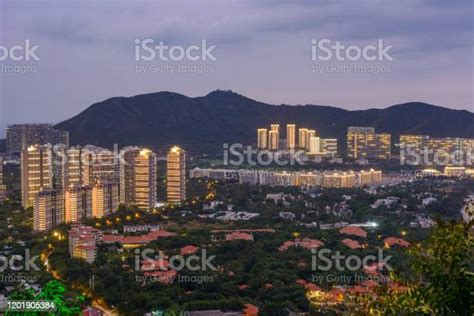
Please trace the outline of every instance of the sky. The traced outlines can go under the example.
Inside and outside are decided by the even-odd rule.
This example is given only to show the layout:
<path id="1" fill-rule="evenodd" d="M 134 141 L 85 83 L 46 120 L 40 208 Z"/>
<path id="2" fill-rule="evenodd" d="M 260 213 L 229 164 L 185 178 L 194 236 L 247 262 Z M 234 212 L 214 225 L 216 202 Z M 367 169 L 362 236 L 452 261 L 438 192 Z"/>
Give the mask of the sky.
<path id="1" fill-rule="evenodd" d="M 4 137 L 6 124 L 36 122 L 59 122 L 79 113 L 92 104 L 116 96 L 129 96 L 160 91 L 173 91 L 193 97 L 202 96 L 216 89 L 229 89 L 254 99 L 273 104 L 307 104 L 330 105 L 353 110 L 384 107 L 405 102 L 420 101 L 456 109 L 464 109 L 474 112 L 473 97 L 473 62 L 474 16 L 473 1 L 415 0 L 380 1 L 259 0 L 119 1 L 48 1 L 0 0 L 0 137 Z M 194 51 L 190 58 L 172 61 L 171 52 L 157 53 L 152 60 L 137 60 L 137 40 L 140 46 L 146 40 L 176 48 L 175 53 L 195 45 L 201 51 L 204 39 L 210 52 L 205 59 Z M 380 41 L 384 41 L 377 54 L 386 49 L 387 55 L 381 54 L 382 60 L 357 59 L 357 50 L 374 52 L 371 46 L 378 47 Z M 25 48 L 27 40 L 32 50 L 27 55 L 9 51 L 16 45 Z M 328 49 L 337 42 L 344 47 L 337 58 L 335 49 Z M 138 57 L 152 55 L 141 47 Z M 14 60 L 23 57 L 31 60 Z"/>

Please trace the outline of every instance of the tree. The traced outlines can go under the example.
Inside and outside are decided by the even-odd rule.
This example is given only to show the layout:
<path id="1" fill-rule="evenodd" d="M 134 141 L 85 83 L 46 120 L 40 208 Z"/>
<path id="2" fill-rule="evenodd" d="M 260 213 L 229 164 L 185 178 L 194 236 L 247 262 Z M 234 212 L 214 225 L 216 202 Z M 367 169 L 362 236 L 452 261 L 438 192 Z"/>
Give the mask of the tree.
<path id="1" fill-rule="evenodd" d="M 402 292 L 393 291 L 386 287 L 379 289 L 378 298 L 368 297 L 365 306 L 368 313 L 377 315 L 386 314 L 402 315 L 415 314 L 442 315 L 472 315 L 473 307 L 473 301 L 472 292 L 474 288 L 474 275 L 469 266 L 473 264 L 474 244 L 474 237 L 472 232 L 473 222 L 448 222 L 438 221 L 427 240 L 411 247 L 408 252 L 411 259 L 410 271 L 403 276 L 391 276 L 407 286 L 406 290 Z"/>

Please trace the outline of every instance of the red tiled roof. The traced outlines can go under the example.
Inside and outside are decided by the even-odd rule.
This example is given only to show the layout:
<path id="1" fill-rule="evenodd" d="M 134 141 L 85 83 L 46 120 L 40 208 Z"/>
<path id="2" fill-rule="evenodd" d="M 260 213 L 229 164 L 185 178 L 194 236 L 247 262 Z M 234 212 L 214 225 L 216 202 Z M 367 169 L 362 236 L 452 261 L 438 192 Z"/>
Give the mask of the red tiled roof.
<path id="1" fill-rule="evenodd" d="M 360 237 L 367 237 L 367 233 L 362 229 L 356 226 L 354 226 L 348 225 L 350 226 L 346 226 L 339 230 L 339 231 L 341 234 L 345 234 L 352 235 Z"/>
<path id="2" fill-rule="evenodd" d="M 244 305 L 243 315 L 248 316 L 254 316 L 258 315 L 259 311 L 259 308 L 254 305 L 248 303 Z"/>
<path id="3" fill-rule="evenodd" d="M 169 268 L 169 264 L 168 260 L 160 258 L 155 260 L 150 259 L 143 261 L 141 268 L 142 271 L 147 271 L 166 270 Z"/>
<path id="4" fill-rule="evenodd" d="M 181 255 L 189 255 L 195 253 L 197 250 L 199 248 L 193 245 L 189 245 L 182 247 L 180 250 Z"/>
<path id="5" fill-rule="evenodd" d="M 243 290 L 248 288 L 250 287 L 246 284 L 242 284 L 237 287 L 241 290 Z"/>
<path id="6" fill-rule="evenodd" d="M 228 241 L 241 239 L 239 240 L 253 240 L 253 236 L 252 235 L 247 233 L 234 232 L 226 235 L 225 238 Z"/>
<path id="7" fill-rule="evenodd" d="M 356 249 L 363 248 L 363 247 L 357 240 L 349 239 L 343 239 L 341 242 L 345 244 L 347 246 L 352 249 Z"/>
<path id="8" fill-rule="evenodd" d="M 400 238 L 393 237 L 389 237 L 384 239 L 384 243 L 386 247 L 390 247 L 396 244 L 397 244 L 403 247 L 409 247 L 410 245 L 410 243 Z"/>

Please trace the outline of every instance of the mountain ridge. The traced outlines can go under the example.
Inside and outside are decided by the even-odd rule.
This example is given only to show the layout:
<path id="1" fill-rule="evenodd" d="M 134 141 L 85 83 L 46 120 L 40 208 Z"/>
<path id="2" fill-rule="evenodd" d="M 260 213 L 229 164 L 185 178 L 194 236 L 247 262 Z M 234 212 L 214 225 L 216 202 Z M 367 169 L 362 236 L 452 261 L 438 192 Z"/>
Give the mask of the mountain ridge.
<path id="1" fill-rule="evenodd" d="M 126 97 L 113 97 L 93 104 L 78 114 L 56 125 L 56 129 L 69 130 L 72 144 L 93 144 L 109 146 L 115 143 L 122 145 L 143 145 L 158 146 L 172 144 L 188 144 L 238 142 L 249 144 L 256 142 L 256 128 L 266 127 L 273 123 L 280 123 L 283 138 L 286 132 L 283 124 L 294 123 L 299 127 L 315 128 L 321 137 L 338 138 L 341 147 L 344 143 L 347 126 L 374 126 L 377 132 L 387 132 L 392 134 L 395 141 L 401 133 L 427 134 L 434 137 L 467 137 L 474 138 L 474 114 L 466 110 L 455 110 L 422 102 L 407 102 L 393 105 L 383 109 L 375 108 L 364 110 L 349 110 L 333 106 L 308 104 L 304 105 L 270 104 L 258 101 L 229 90 L 214 90 L 204 96 L 192 97 L 169 91 L 162 91 Z"/>

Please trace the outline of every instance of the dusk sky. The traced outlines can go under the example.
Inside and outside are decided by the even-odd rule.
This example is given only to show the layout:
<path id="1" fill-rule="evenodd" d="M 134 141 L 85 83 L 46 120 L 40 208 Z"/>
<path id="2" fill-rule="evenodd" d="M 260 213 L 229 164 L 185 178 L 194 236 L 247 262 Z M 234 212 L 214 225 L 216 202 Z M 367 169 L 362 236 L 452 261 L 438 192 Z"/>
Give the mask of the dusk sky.
<path id="1" fill-rule="evenodd" d="M 39 47 L 35 52 L 39 59 L 27 62 L 7 59 L 0 61 L 3 67 L 14 65 L 36 67 L 26 74 L 0 72 L 0 137 L 4 137 L 6 124 L 32 122 L 59 122 L 80 112 L 93 103 L 115 96 L 129 96 L 166 90 L 193 96 L 202 96 L 216 89 L 229 89 L 257 100 L 272 103 L 332 105 L 348 109 L 381 108 L 410 101 L 421 101 L 456 109 L 466 109 L 473 112 L 473 1 L 424 0 L 372 1 L 277 1 L 273 0 L 223 1 L 31 1 L 0 1 L 0 46 L 24 45 L 26 39 Z M 209 46 L 215 46 L 212 53 L 216 60 L 203 62 L 185 61 L 174 62 L 158 60 L 144 62 L 135 60 L 135 39 L 152 39 L 156 42 L 185 47 L 199 45 L 204 38 Z M 394 61 L 328 61 L 312 60 L 311 39 L 326 39 L 362 48 L 382 41 L 391 47 L 389 52 Z M 211 67 L 207 73 L 137 72 L 137 65 L 185 66 L 196 65 Z M 386 67 L 385 73 L 335 73 L 331 71 L 315 72 L 313 65 L 322 65 L 330 69 L 347 65 Z"/>

